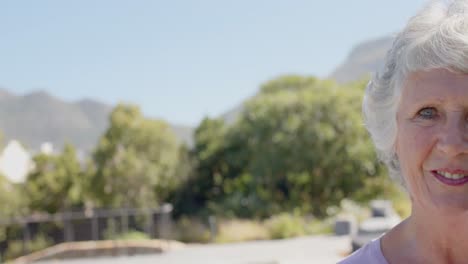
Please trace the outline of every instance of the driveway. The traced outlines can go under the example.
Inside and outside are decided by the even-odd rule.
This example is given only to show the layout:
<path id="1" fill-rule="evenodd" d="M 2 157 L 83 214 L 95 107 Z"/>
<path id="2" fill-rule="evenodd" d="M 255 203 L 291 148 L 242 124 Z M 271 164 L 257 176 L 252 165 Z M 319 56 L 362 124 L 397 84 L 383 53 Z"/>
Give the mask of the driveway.
<path id="1" fill-rule="evenodd" d="M 179 249 L 169 251 L 161 254 L 123 257 L 60 261 L 60 263 L 71 264 L 81 263 L 86 264 L 115 264 L 134 263 L 151 264 L 155 263 L 160 264 L 271 264 L 309 264 L 313 263 L 328 264 L 333 264 L 342 259 L 345 253 L 350 251 L 350 239 L 346 236 L 339 237 L 335 236 L 311 236 L 292 239 L 249 242 L 226 244 L 192 245 Z M 42 263 L 57 263 L 57 261 L 41 262 Z"/>

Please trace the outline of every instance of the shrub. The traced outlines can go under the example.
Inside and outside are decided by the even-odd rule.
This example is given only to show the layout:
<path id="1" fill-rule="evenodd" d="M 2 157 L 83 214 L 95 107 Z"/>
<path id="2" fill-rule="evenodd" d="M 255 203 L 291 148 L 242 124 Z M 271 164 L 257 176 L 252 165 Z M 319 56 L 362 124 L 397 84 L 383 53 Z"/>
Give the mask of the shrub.
<path id="1" fill-rule="evenodd" d="M 308 235 L 329 234 L 333 233 L 333 228 L 334 220 L 333 222 L 331 217 L 327 219 L 323 220 L 316 219 L 312 219 L 306 222 L 305 230 Z"/>
<path id="2" fill-rule="evenodd" d="M 340 203 L 340 206 L 336 206 L 330 207 L 327 209 L 328 213 L 331 217 L 342 216 L 351 216 L 355 218 L 358 222 L 360 222 L 370 217 L 371 215 L 370 210 L 367 205 L 368 204 L 361 204 L 349 199 L 342 199 Z"/>
<path id="3" fill-rule="evenodd" d="M 393 206 L 396 212 L 399 216 L 403 218 L 407 218 L 411 213 L 411 203 L 409 199 L 406 194 L 402 192 L 401 194 L 396 196 L 391 199 Z"/>
<path id="4" fill-rule="evenodd" d="M 299 215 L 294 215 L 286 213 L 282 213 L 272 217 L 266 220 L 265 224 L 269 230 L 270 238 L 275 239 L 279 239 L 293 237 L 302 235 L 306 234 L 305 223 L 304 219 L 298 216 Z"/>
<path id="5" fill-rule="evenodd" d="M 32 240 L 26 243 L 26 248 L 30 251 L 26 253 L 28 253 L 41 250 L 46 248 L 52 245 L 53 241 L 47 237 L 43 235 L 39 235 L 35 236 Z M 13 259 L 22 256 L 24 252 L 23 251 L 23 241 L 21 240 L 14 240 L 8 243 L 8 247 L 4 255 L 6 260 Z"/>
<path id="6" fill-rule="evenodd" d="M 215 241 L 219 243 L 236 242 L 256 240 L 264 240 L 269 238 L 269 231 L 261 222 L 254 220 L 241 220 L 228 220 L 222 221 L 218 226 L 218 232 Z"/>
<path id="7" fill-rule="evenodd" d="M 175 224 L 175 229 L 176 231 L 174 235 L 175 239 L 183 242 L 192 243 L 190 242 L 206 243 L 211 241 L 211 234 L 208 227 L 199 220 L 193 218 L 181 217 Z"/>
<path id="8" fill-rule="evenodd" d="M 112 238 L 110 239 L 117 240 L 149 240 L 151 239 L 149 235 L 143 232 L 135 230 L 131 230 L 131 231 L 125 233 L 121 233 L 116 235 Z"/>

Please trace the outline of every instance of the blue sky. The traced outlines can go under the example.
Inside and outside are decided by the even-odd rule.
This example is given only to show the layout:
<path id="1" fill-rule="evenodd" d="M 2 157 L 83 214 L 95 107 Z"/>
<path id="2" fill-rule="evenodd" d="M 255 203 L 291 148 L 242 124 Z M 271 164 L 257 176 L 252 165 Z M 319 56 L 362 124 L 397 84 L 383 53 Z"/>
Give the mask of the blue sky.
<path id="1" fill-rule="evenodd" d="M 58 0 L 1 0 L 0 6 L 0 86 L 18 95 L 41 89 L 68 101 L 91 98 L 111 104 L 121 101 L 139 104 L 146 116 L 164 119 L 176 124 L 195 125 L 205 116 L 217 117 L 255 93 L 263 82 L 280 75 L 292 73 L 325 77 L 342 62 L 355 44 L 394 33 L 401 29 L 409 17 L 423 6 L 425 0 L 394 0 L 390 1 L 364 0 L 345 1 L 341 0 L 316 1 L 312 0 L 229 1 L 211 0 L 184 1 L 136 0 L 92 0 L 68 1 Z"/>

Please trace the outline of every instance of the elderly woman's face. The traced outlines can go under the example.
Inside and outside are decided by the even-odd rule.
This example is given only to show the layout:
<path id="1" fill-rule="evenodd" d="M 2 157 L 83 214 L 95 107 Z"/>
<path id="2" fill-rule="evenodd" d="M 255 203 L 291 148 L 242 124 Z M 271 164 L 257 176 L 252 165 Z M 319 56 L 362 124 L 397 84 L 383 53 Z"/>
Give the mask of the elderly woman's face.
<path id="1" fill-rule="evenodd" d="M 445 209 L 468 209 L 468 75 L 455 74 L 441 69 L 436 69 L 430 71 L 411 74 L 408 78 L 405 86 L 397 113 L 397 122 L 398 130 L 396 148 L 404 178 L 413 201 L 424 207 L 435 207 Z"/>

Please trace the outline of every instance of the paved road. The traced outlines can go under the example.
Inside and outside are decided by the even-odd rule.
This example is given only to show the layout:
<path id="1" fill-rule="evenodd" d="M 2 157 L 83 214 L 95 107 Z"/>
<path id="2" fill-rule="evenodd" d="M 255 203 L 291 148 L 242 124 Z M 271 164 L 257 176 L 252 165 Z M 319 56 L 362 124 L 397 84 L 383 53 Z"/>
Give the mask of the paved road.
<path id="1" fill-rule="evenodd" d="M 114 264 L 135 263 L 150 264 L 148 263 L 167 264 L 306 264 L 315 264 L 313 263 L 328 264 L 337 263 L 350 248 L 349 237 L 321 236 L 312 236 L 285 240 L 260 241 L 240 243 L 211 245 L 191 245 L 184 248 L 170 251 L 162 254 L 138 256 L 109 258 L 103 258 L 84 260 L 78 260 L 60 261 L 60 263 L 73 264 L 81 263 L 86 264 L 96 263 L 97 264 Z M 59 263 L 56 261 L 49 261 L 47 262 L 39 262 L 44 264 Z"/>

